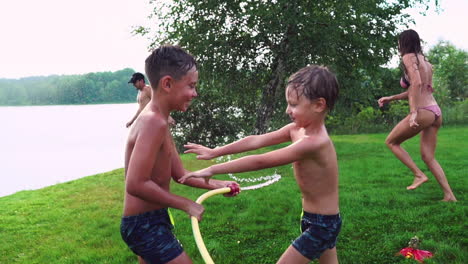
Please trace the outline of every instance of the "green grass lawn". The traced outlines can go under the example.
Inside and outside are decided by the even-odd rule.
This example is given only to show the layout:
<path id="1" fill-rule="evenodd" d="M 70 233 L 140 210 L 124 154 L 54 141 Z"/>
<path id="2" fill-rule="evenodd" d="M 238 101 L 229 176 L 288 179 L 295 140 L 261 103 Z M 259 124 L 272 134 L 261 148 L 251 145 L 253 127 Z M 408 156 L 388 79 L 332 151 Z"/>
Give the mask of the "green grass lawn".
<path id="1" fill-rule="evenodd" d="M 468 257 L 467 207 L 466 198 L 468 179 L 468 126 L 444 128 L 440 131 L 436 156 L 446 173 L 450 184 L 459 202 L 455 203 L 439 202 L 443 197 L 442 190 L 419 157 L 419 137 L 405 143 L 405 147 L 418 164 L 429 177 L 429 181 L 414 191 L 407 191 L 405 187 L 413 182 L 411 172 L 399 162 L 384 145 L 386 134 L 374 134 L 333 136 L 338 155 L 340 171 L 340 205 L 343 223 L 337 247 L 340 263 L 418 263 L 395 255 L 415 234 L 422 239 L 421 248 L 433 252 L 435 256 L 424 263 L 467 263 Z M 119 229 L 123 200 L 124 182 L 123 169 L 112 171 L 33 191 L 23 191 L 0 199 L 0 263 L 136 263 L 136 258 L 121 240 Z M 245 191 L 235 198 L 226 198 L 220 195 L 210 198 L 204 202 L 206 210 L 200 227 L 205 243 L 216 263 L 275 263 L 294 238 L 299 235 L 299 220 L 301 208 L 301 196 L 292 174 L 291 165 L 275 168 L 282 178 L 278 183 L 256 190 Z M 195 263 L 203 263 L 194 242 L 189 218 L 184 212 L 172 210 L 176 223 L 175 233 Z M 172 191 L 195 200 L 204 190 L 173 184 Z M 206 167 L 210 161 L 196 161 L 193 156 L 182 155 L 186 168 L 192 170 Z M 274 169 L 236 175 L 247 178 L 271 175 Z M 219 179 L 229 179 L 225 174 Z"/>

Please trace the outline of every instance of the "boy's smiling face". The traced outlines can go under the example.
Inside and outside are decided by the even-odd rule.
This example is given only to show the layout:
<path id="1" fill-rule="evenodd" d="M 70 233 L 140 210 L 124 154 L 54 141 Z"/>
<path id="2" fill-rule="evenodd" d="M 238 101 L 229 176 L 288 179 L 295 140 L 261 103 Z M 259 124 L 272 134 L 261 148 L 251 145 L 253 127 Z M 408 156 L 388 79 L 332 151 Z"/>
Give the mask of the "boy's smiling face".
<path id="1" fill-rule="evenodd" d="M 188 107 L 189 107 L 191 102 L 197 95 L 196 89 L 196 85 L 198 81 L 198 72 L 195 66 L 187 72 L 180 80 L 173 80 L 173 84 L 174 86 L 172 90 L 175 101 L 175 106 L 176 110 L 183 111 L 183 112 L 187 111 Z"/>
<path id="2" fill-rule="evenodd" d="M 312 108 L 313 102 L 308 99 L 303 95 L 299 95 L 298 89 L 303 89 L 301 88 L 293 89 L 290 84 L 286 90 L 286 97 L 287 105 L 286 112 L 294 123 L 301 127 L 306 127 L 311 120 Z"/>
<path id="3" fill-rule="evenodd" d="M 309 125 L 319 113 L 321 116 L 325 110 L 326 112 L 326 103 L 324 98 L 319 98 L 311 100 L 307 98 L 301 91 L 302 87 L 294 88 L 289 85 L 286 89 L 286 97 L 287 105 L 286 112 L 294 123 L 300 127 L 305 127 Z"/>

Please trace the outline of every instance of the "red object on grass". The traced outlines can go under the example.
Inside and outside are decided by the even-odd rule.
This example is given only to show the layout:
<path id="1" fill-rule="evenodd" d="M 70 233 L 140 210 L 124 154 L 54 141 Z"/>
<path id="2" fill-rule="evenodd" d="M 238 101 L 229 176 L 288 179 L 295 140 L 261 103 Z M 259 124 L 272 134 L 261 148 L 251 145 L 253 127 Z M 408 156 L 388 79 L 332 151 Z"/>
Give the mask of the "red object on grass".
<path id="1" fill-rule="evenodd" d="M 425 258 L 430 258 L 434 255 L 429 251 L 422 250 L 411 248 L 412 247 L 408 247 L 404 248 L 398 252 L 406 258 L 413 258 L 419 262 L 422 263 Z"/>

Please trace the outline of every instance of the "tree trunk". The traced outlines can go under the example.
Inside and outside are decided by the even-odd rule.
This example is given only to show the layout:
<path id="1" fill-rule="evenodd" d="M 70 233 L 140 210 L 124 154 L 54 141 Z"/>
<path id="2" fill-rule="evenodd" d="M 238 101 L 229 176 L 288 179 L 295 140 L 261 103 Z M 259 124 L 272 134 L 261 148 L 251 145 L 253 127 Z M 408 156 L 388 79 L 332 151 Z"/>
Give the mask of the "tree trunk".
<path id="1" fill-rule="evenodd" d="M 276 98 L 276 93 L 284 86 L 285 72 L 284 61 L 280 58 L 274 70 L 273 75 L 270 81 L 263 90 L 261 101 L 259 107 L 257 111 L 257 118 L 255 127 L 253 133 L 258 135 L 259 134 L 263 134 L 267 132 L 268 128 L 274 109 Z"/>
<path id="2" fill-rule="evenodd" d="M 284 85 L 287 69 L 287 62 L 285 61 L 289 54 L 289 36 L 293 33 L 292 26 L 289 26 L 286 32 L 285 37 L 281 43 L 277 59 L 277 63 L 273 66 L 273 70 L 272 77 L 269 82 L 264 89 L 262 95 L 261 101 L 259 107 L 257 111 L 257 118 L 253 134 L 263 134 L 267 132 L 270 120 L 274 111 L 274 107 L 276 103 L 276 93 L 281 90 Z"/>

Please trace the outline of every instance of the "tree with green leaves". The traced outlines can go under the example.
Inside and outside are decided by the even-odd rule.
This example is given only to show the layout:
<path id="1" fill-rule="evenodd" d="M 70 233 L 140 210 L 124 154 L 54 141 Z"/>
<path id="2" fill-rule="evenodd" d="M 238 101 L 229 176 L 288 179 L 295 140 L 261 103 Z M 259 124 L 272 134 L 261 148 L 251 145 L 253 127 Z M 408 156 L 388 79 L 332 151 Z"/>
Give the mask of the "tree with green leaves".
<path id="1" fill-rule="evenodd" d="M 447 91 L 449 98 L 441 100 L 443 103 L 448 104 L 455 101 L 462 101 L 468 98 L 468 52 L 457 48 L 449 42 L 441 41 L 430 50 L 428 54 L 428 59 L 434 66 L 434 87 L 442 91 Z"/>
<path id="2" fill-rule="evenodd" d="M 412 20 L 408 15 L 403 13 L 404 9 L 419 5 L 428 5 L 432 0 L 337 0 L 333 1 L 301 0 L 267 0 L 259 1 L 233 0 L 229 1 L 209 0 L 180 0 L 176 1 L 150 1 L 155 7 L 150 17 L 155 20 L 156 28 L 138 27 L 135 33 L 152 37 L 150 48 L 167 43 L 180 45 L 197 57 L 202 80 L 218 83 L 217 87 L 223 87 L 227 94 L 233 95 L 233 104 L 240 107 L 247 105 L 249 109 L 256 109 L 255 133 L 263 133 L 267 131 L 271 118 L 282 111 L 285 82 L 290 74 L 307 64 L 321 64 L 326 65 L 336 72 L 342 87 L 341 99 L 338 108 L 349 108 L 356 99 L 365 92 L 358 89 L 362 70 L 371 75 L 374 70 L 387 62 L 395 52 L 397 45 L 397 35 L 402 27 L 409 24 Z"/>

